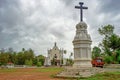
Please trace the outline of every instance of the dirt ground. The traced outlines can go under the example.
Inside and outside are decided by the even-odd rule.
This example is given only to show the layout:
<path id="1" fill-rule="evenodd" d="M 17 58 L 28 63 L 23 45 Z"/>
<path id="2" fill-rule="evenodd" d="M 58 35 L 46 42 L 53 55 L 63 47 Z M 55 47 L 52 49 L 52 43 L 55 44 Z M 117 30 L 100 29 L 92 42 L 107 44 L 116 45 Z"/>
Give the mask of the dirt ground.
<path id="1" fill-rule="evenodd" d="M 44 69 L 40 68 L 21 68 L 17 69 L 0 69 L 0 80 L 66 80 L 68 79 L 54 78 L 51 76 L 54 75 L 61 71 L 60 68 L 42 68 Z M 120 71 L 120 69 L 114 69 L 104 68 L 107 72 Z"/>
<path id="2" fill-rule="evenodd" d="M 10 70 L 6 71 L 2 70 L 4 71 L 0 71 L 0 80 L 62 80 L 64 79 L 60 79 L 51 77 L 51 75 L 58 73 L 56 72 L 52 71 L 54 72 L 48 72 L 50 71 L 46 72 L 41 72 L 34 68 L 24 68 L 22 69 L 15 69 L 15 71 L 13 70 L 12 72 L 11 70 L 9 71 Z"/>

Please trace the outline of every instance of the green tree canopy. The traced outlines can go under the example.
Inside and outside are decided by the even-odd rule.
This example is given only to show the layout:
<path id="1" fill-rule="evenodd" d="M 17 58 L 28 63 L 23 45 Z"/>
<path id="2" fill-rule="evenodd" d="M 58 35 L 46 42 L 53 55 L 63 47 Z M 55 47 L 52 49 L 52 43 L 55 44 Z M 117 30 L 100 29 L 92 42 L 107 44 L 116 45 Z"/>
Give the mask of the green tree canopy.
<path id="1" fill-rule="evenodd" d="M 101 51 L 101 49 L 99 47 L 95 46 L 92 51 L 92 58 L 95 59 L 96 57 L 100 57 Z"/>
<path id="2" fill-rule="evenodd" d="M 117 49 L 120 49 L 120 37 L 118 35 L 114 34 L 112 34 L 108 39 L 108 44 L 107 44 L 109 48 L 113 50 L 113 51 Z"/>
<path id="3" fill-rule="evenodd" d="M 35 56 L 35 54 L 33 50 L 31 49 L 26 50 L 25 48 L 22 48 L 22 50 L 18 52 L 16 52 L 11 48 L 6 49 L 2 48 L 0 51 L 0 65 L 5 65 L 10 62 L 14 63 L 16 65 L 26 65 L 24 64 L 29 65 L 34 65 L 32 64 L 37 65 L 39 61 L 40 62 L 42 66 L 44 63 L 45 57 L 43 55 Z"/>
<path id="4" fill-rule="evenodd" d="M 107 25 L 101 27 L 103 28 L 99 28 L 98 31 L 100 35 L 108 36 L 113 34 L 114 30 L 114 26 L 113 26 L 109 24 Z"/>
<path id="5" fill-rule="evenodd" d="M 104 60 L 108 63 L 118 63 L 119 62 L 120 64 L 120 57 L 119 53 L 120 47 L 120 36 L 118 36 L 118 35 L 114 33 L 114 26 L 110 25 L 107 25 L 103 26 L 104 27 L 98 29 L 99 34 L 103 36 L 104 36 L 104 37 L 101 43 L 100 44 L 101 49 L 102 48 L 104 55 Z"/>

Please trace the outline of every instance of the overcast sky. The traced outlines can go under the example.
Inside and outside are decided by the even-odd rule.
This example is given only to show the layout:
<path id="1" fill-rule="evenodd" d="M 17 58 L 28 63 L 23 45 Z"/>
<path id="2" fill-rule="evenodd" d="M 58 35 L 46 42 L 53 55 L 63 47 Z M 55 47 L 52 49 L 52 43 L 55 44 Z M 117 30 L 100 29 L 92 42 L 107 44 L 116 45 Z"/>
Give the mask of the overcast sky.
<path id="1" fill-rule="evenodd" d="M 102 39 L 102 38 L 98 33 L 97 29 L 103 25 L 110 24 L 115 26 L 115 33 L 119 35 L 120 33 L 120 6 L 120 0 L 0 0 L 0 48 L 7 48 L 12 47 L 14 50 L 19 51 L 23 48 L 28 49 L 28 48 L 32 48 L 38 56 L 38 54 L 41 54 L 45 55 L 47 54 L 47 50 L 53 47 L 55 41 L 56 42 L 57 42 L 58 47 L 66 49 L 68 53 L 73 52 L 73 46 L 72 42 L 74 38 L 76 29 L 75 28 L 76 24 L 80 21 L 79 16 L 79 10 L 74 8 L 80 1 L 84 2 L 84 6 L 88 6 L 88 10 L 84 10 L 84 22 L 86 22 L 88 26 L 88 32 L 91 36 L 93 42 L 92 43 L 92 47 L 99 44 L 99 43 Z"/>

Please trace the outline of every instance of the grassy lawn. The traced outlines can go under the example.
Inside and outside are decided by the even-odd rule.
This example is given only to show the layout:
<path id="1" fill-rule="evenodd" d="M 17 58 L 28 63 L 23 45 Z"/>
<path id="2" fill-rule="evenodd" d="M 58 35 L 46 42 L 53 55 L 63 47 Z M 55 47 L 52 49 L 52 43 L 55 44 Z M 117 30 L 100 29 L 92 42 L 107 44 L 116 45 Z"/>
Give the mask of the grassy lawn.
<path id="1" fill-rule="evenodd" d="M 8 68 L 4 69 L 0 69 L 0 73 L 10 73 L 14 72 L 12 73 L 16 72 L 20 72 L 21 70 L 21 72 L 25 70 L 26 71 L 27 69 L 27 72 L 59 72 L 65 69 L 61 68 L 59 68 L 55 67 L 57 68 L 53 67 L 48 67 L 46 68 L 16 68 L 6 69 Z"/>
<path id="2" fill-rule="evenodd" d="M 76 80 L 120 80 L 120 72 L 104 72 L 106 73 L 97 74 L 88 78 L 78 79 Z"/>
<path id="3" fill-rule="evenodd" d="M 11 69 L 0 69 L 0 73 L 9 73 L 14 72 L 18 69 L 13 69 L 15 68 Z"/>
<path id="4" fill-rule="evenodd" d="M 41 68 L 36 71 L 41 72 L 59 72 L 65 69 L 61 68 L 54 68 L 50 67 L 48 68 Z"/>

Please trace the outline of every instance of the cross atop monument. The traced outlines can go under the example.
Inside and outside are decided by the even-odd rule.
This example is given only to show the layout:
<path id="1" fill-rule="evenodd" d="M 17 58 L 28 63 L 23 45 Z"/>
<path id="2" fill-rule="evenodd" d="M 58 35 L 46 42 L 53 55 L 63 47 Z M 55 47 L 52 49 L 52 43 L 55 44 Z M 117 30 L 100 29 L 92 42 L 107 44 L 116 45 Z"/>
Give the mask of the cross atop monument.
<path id="1" fill-rule="evenodd" d="M 88 9 L 88 7 L 84 7 L 83 5 L 84 3 L 83 2 L 79 2 L 79 5 L 81 6 L 75 6 L 75 8 L 80 9 L 80 20 L 82 23 L 83 19 L 83 9 Z"/>

